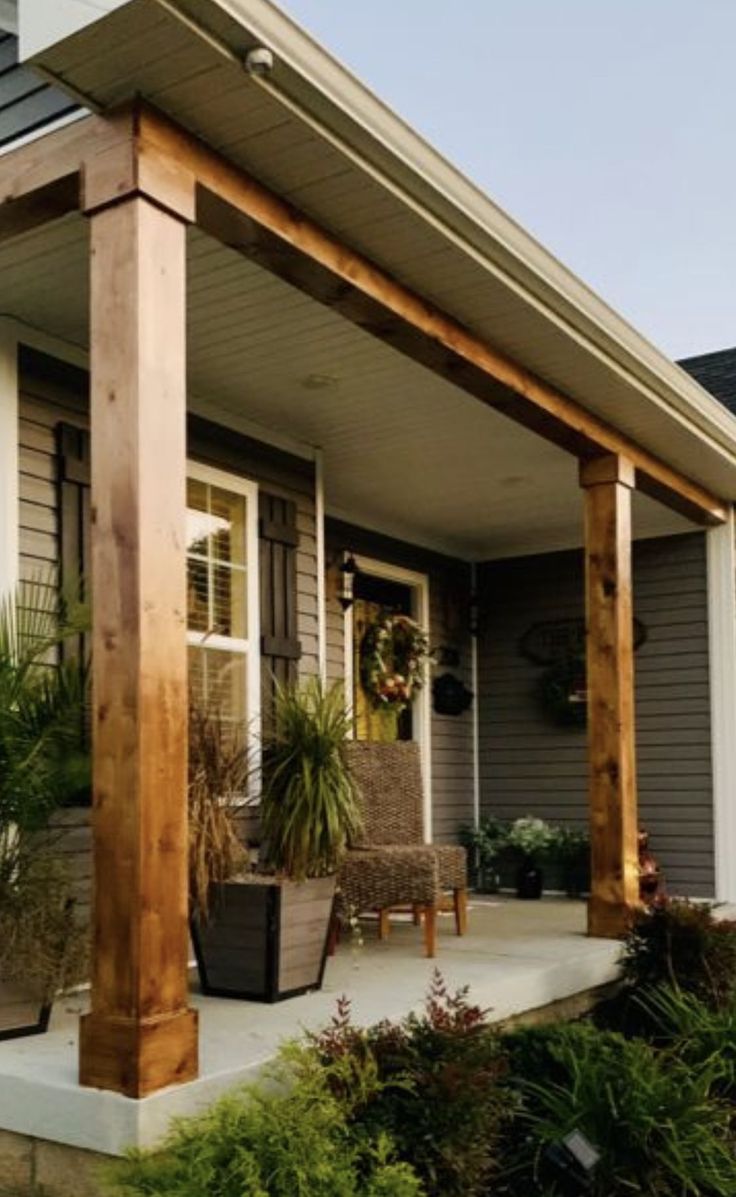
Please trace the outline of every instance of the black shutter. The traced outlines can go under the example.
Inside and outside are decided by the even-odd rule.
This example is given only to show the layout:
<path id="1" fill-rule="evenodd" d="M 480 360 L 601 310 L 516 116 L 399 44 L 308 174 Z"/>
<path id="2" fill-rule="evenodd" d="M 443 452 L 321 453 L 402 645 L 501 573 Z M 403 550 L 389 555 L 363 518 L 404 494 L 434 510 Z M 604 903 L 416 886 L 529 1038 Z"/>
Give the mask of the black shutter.
<path id="1" fill-rule="evenodd" d="M 266 727 L 272 706 L 275 683 L 286 686 L 296 680 L 298 661 L 302 653 L 297 633 L 297 550 L 299 541 L 296 502 L 261 492 L 259 503 L 261 650 L 262 658 L 262 706 Z"/>
<path id="2" fill-rule="evenodd" d="M 61 592 L 75 595 L 81 583 L 81 597 L 88 597 L 88 586 L 90 570 L 90 536 L 91 526 L 90 503 L 91 474 L 90 467 L 90 435 L 87 429 L 65 423 L 58 423 L 56 430 L 57 452 L 57 474 L 60 552 L 59 551 Z M 65 653 L 83 660 L 88 656 L 84 636 L 65 644 Z"/>

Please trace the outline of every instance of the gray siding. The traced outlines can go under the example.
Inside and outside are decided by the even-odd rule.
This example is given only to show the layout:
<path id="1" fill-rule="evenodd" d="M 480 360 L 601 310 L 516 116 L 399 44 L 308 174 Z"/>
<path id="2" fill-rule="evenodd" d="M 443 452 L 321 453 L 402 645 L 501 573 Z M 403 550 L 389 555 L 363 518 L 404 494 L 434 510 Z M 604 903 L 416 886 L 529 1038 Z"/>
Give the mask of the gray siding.
<path id="1" fill-rule="evenodd" d="M 85 378 L 82 372 L 55 362 L 53 371 L 21 369 L 19 417 L 20 467 L 20 536 L 21 576 L 30 576 L 59 565 L 59 521 L 57 512 L 55 426 L 61 421 L 88 426 L 88 409 Z M 298 634 L 302 647 L 301 672 L 306 675 L 318 671 L 315 508 L 313 470 L 310 464 L 295 460 L 290 468 L 288 456 L 255 444 L 247 458 L 236 460 L 227 451 L 227 434 L 202 421 L 194 421 L 190 431 L 189 452 L 194 458 L 226 470 L 233 470 L 257 481 L 267 492 L 296 501 L 299 538 L 297 562 L 297 594 Z"/>
<path id="2" fill-rule="evenodd" d="M 20 565 L 22 577 L 37 577 L 39 573 L 59 570 L 59 519 L 57 506 L 55 429 L 58 421 L 88 426 L 88 410 L 85 375 L 76 369 L 45 360 L 44 369 L 23 368 L 29 355 L 21 354 L 19 417 Z M 299 670 L 305 675 L 317 672 L 316 561 L 315 516 L 313 472 L 301 462 L 289 469 L 287 456 L 273 453 L 267 446 L 254 446 L 254 454 L 241 463 L 241 472 L 259 483 L 270 492 L 296 501 L 300 537 L 297 556 L 298 632 L 303 652 Z M 60 813 L 56 820 L 61 829 L 60 850 L 72 862 L 83 912 L 87 911 L 91 889 L 91 833 L 87 808 L 73 808 Z M 231 469 L 237 464 L 217 450 L 217 438 L 208 434 L 205 425 L 198 424 L 190 436 L 190 452 L 199 459 L 224 469 Z"/>
<path id="3" fill-rule="evenodd" d="M 6 145 L 30 133 L 41 129 L 62 116 L 79 109 L 78 105 L 63 93 L 47 84 L 29 68 L 18 65 L 18 40 L 13 34 L 0 34 L 0 146 Z"/>
<path id="4" fill-rule="evenodd" d="M 430 640 L 433 648 L 444 645 L 459 649 L 460 668 L 450 670 L 471 687 L 471 640 L 468 630 L 469 567 L 465 563 L 383 536 L 336 521 L 327 521 L 327 650 L 328 674 L 332 680 L 344 677 L 345 626 L 343 613 L 338 601 L 340 550 L 348 546 L 358 554 L 428 575 L 430 602 Z M 440 716 L 433 712 L 431 724 L 433 821 L 433 836 L 438 841 L 454 841 L 460 824 L 471 822 L 473 815 L 473 780 L 472 713 L 468 711 L 460 716 Z"/>
<path id="5" fill-rule="evenodd" d="M 711 773 L 705 536 L 697 533 L 636 543 L 634 553 L 634 610 L 649 634 L 636 655 L 636 696 L 640 814 L 673 891 L 711 897 L 714 888 L 712 785 Z M 518 652 L 518 640 L 528 627 L 539 621 L 583 616 L 583 570 L 581 553 L 558 553 L 491 563 L 481 569 L 483 619 L 480 644 L 481 738 L 481 797 L 483 810 L 508 818 L 531 812 L 561 822 L 586 822 L 586 739 L 584 730 L 560 728 L 550 723 L 535 703 L 535 686 L 541 670 Z"/>

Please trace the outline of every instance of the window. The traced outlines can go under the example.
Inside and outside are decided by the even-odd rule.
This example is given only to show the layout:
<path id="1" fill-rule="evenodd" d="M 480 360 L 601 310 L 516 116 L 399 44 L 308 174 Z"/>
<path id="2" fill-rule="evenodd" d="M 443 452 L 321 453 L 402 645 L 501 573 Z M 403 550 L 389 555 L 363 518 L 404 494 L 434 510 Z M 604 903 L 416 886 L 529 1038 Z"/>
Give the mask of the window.
<path id="1" fill-rule="evenodd" d="M 187 488 L 187 584 L 189 675 L 192 700 L 206 709 L 216 709 L 225 723 L 231 725 L 234 736 L 251 738 L 256 744 L 259 731 L 260 699 L 260 671 L 258 591 L 257 488 L 253 483 L 209 468 L 189 464 Z"/>

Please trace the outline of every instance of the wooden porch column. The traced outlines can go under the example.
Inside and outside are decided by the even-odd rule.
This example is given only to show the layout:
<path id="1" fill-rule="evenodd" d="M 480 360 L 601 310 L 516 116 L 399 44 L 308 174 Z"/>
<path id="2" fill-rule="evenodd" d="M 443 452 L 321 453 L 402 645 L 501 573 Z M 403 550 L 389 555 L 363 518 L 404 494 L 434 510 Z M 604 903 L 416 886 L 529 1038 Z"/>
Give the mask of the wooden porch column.
<path id="1" fill-rule="evenodd" d="M 637 801 L 635 747 L 631 525 L 631 495 L 635 483 L 634 466 L 626 459 L 610 454 L 581 464 L 580 480 L 585 492 L 585 545 L 589 777 L 592 880 L 588 916 L 589 935 L 615 938 L 625 933 L 632 912 L 638 904 Z"/>
<path id="2" fill-rule="evenodd" d="M 92 1011 L 81 1022 L 80 1083 L 137 1097 L 197 1074 L 197 1020 L 188 1003 L 186 586 L 185 581 L 185 288 L 186 224 L 176 215 L 137 194 L 91 212 L 91 391 L 93 660 L 94 920 Z"/>

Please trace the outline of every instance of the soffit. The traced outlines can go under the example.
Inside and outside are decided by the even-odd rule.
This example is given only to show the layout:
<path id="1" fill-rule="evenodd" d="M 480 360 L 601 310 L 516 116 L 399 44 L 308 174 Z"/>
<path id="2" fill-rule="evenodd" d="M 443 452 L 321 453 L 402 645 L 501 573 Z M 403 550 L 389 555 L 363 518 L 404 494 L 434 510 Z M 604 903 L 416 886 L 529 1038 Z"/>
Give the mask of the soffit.
<path id="1" fill-rule="evenodd" d="M 323 449 L 328 510 L 356 522 L 439 550 L 477 559 L 556 549 L 581 543 L 583 507 L 573 458 L 481 404 L 198 231 L 190 229 L 188 253 L 188 370 L 192 409 L 223 424 L 294 440 Z M 29 325 L 84 348 L 88 339 L 88 225 L 81 217 L 72 217 L 0 246 L 0 309 Z M 638 537 L 688 530 L 690 525 L 660 505 L 638 495 L 635 528 Z"/>

